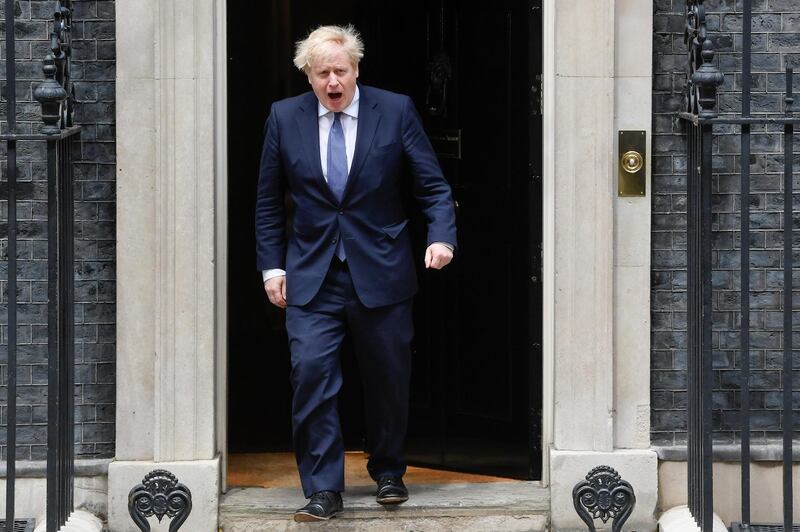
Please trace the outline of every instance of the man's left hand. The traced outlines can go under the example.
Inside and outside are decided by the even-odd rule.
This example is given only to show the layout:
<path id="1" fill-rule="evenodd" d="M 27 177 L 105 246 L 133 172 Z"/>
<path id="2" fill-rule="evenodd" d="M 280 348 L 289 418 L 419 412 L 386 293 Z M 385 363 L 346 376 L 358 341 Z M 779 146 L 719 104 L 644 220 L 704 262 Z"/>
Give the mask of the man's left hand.
<path id="1" fill-rule="evenodd" d="M 433 243 L 427 248 L 425 256 L 425 268 L 441 269 L 448 264 L 449 264 L 453 257 L 453 251 L 444 245 L 439 243 Z"/>

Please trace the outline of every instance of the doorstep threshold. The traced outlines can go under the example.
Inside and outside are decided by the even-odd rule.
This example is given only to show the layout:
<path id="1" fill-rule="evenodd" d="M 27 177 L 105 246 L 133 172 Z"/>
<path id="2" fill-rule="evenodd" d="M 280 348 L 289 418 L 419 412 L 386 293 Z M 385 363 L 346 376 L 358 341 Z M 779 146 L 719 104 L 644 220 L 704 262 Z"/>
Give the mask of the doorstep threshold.
<path id="1" fill-rule="evenodd" d="M 371 518 L 395 514 L 399 517 L 425 517 L 430 516 L 453 517 L 483 515 L 513 515 L 549 513 L 550 507 L 549 489 L 542 486 L 540 481 L 510 481 L 508 482 L 423 484 L 408 484 L 410 499 L 402 505 L 382 506 L 375 502 L 376 487 L 372 485 L 350 487 L 343 493 L 344 511 L 341 517 L 360 518 Z M 272 518 L 283 516 L 290 518 L 295 510 L 305 504 L 306 500 L 299 488 L 271 488 L 247 487 L 231 489 L 221 497 L 219 514 L 231 517 L 238 515 L 252 517 L 260 516 Z"/>

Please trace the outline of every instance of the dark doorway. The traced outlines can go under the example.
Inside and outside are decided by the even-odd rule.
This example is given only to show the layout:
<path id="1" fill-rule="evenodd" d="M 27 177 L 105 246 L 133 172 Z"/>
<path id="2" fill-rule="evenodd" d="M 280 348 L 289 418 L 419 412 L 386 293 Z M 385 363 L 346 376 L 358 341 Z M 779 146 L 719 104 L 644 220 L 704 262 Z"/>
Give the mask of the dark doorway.
<path id="1" fill-rule="evenodd" d="M 455 261 L 442 272 L 423 270 L 424 222 L 410 212 L 418 244 L 420 291 L 416 299 L 411 412 L 407 449 L 411 463 L 527 479 L 541 478 L 541 284 L 540 265 L 541 221 L 541 121 L 538 89 L 541 69 L 541 2 L 496 1 L 478 8 L 465 2 L 383 1 L 352 1 L 333 4 L 307 1 L 276 0 L 271 2 L 228 2 L 229 151 L 229 453 L 291 450 L 289 359 L 282 312 L 269 307 L 255 265 L 253 211 L 264 120 L 273 101 L 309 90 L 306 78 L 292 66 L 293 44 L 318 24 L 355 24 L 366 43 L 365 57 L 360 66 L 359 82 L 410 95 L 422 116 L 458 205 L 459 250 Z M 339 400 L 347 448 L 361 449 L 363 430 L 361 391 L 354 356 L 346 344 L 342 357 L 346 381 Z"/>

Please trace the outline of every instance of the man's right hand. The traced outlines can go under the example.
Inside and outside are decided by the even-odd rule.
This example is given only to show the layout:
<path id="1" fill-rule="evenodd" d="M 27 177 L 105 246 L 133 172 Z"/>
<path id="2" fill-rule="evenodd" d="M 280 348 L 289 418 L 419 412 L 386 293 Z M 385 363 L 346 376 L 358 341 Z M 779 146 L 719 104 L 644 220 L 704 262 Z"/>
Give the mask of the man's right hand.
<path id="1" fill-rule="evenodd" d="M 287 307 L 286 298 L 286 276 L 278 276 L 269 279 L 264 282 L 264 287 L 270 302 L 277 307 L 285 309 Z"/>

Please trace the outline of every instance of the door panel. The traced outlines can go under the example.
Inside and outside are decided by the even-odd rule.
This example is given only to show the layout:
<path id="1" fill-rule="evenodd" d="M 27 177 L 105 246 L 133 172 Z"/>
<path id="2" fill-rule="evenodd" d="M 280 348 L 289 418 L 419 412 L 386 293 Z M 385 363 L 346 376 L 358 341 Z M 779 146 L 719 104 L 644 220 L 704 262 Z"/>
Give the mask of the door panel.
<path id="1" fill-rule="evenodd" d="M 500 1 L 476 10 L 457 3 L 446 3 L 426 10 L 428 69 L 439 77 L 429 78 L 422 109 L 426 127 L 431 138 L 460 137 L 461 157 L 441 157 L 442 166 L 458 204 L 459 246 L 455 262 L 443 272 L 419 271 L 424 284 L 416 303 L 417 331 L 413 367 L 424 366 L 429 371 L 413 373 L 415 399 L 412 410 L 409 443 L 410 457 L 419 463 L 525 478 L 539 478 L 540 457 L 532 449 L 540 435 L 532 433 L 539 415 L 540 381 L 531 381 L 531 375 L 540 373 L 540 362 L 532 348 L 539 332 L 530 323 L 540 321 L 539 305 L 531 306 L 531 249 L 537 250 L 540 240 L 539 221 L 532 222 L 531 195 L 531 145 L 538 145 L 538 128 L 531 126 L 529 87 L 531 72 L 538 65 L 530 59 L 538 50 L 531 46 L 529 11 L 525 3 Z M 424 224 L 419 224 L 419 240 L 424 243 Z M 444 94 L 444 102 L 430 96 Z"/>

